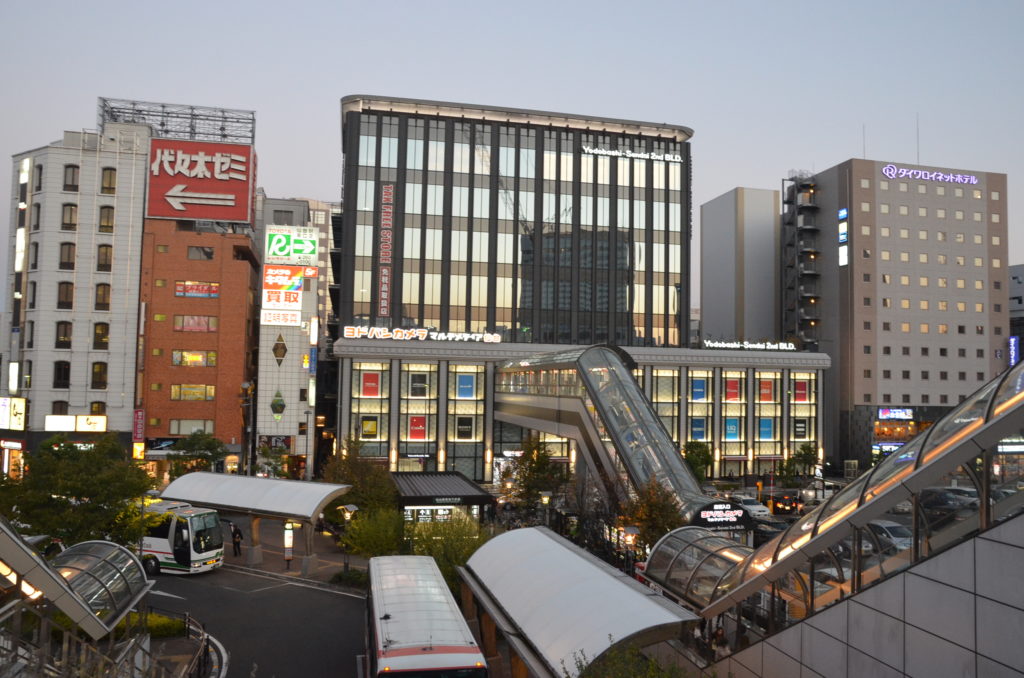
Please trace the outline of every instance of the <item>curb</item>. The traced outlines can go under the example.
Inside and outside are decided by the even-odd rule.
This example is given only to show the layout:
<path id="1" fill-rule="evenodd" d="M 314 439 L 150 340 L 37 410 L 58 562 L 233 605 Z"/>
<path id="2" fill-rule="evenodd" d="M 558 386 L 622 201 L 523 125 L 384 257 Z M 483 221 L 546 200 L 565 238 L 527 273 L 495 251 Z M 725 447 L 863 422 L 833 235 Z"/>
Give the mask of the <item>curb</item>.
<path id="1" fill-rule="evenodd" d="M 290 583 L 295 583 L 336 592 L 365 597 L 365 592 L 359 589 L 341 586 L 318 580 L 303 578 L 298 576 L 268 571 L 250 567 L 224 563 L 221 569 L 269 578 Z"/>

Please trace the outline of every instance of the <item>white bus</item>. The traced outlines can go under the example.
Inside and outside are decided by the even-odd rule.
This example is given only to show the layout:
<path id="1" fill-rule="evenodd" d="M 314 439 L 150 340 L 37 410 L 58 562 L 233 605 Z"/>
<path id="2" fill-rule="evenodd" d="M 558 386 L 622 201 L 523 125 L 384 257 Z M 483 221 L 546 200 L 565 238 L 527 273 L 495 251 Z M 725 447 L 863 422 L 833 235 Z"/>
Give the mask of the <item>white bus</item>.
<path id="1" fill-rule="evenodd" d="M 365 678 L 394 675 L 410 678 L 487 678 L 487 666 L 482 652 L 473 637 L 433 558 L 428 556 L 386 556 L 369 559 L 369 594 L 367 598 L 366 653 L 359 674 Z"/>
<path id="2" fill-rule="evenodd" d="M 145 505 L 147 526 L 139 555 L 147 574 L 151 576 L 163 571 L 174 574 L 193 574 L 218 568 L 223 564 L 224 544 L 219 515 L 215 510 L 195 507 L 180 501 L 159 500 Z"/>

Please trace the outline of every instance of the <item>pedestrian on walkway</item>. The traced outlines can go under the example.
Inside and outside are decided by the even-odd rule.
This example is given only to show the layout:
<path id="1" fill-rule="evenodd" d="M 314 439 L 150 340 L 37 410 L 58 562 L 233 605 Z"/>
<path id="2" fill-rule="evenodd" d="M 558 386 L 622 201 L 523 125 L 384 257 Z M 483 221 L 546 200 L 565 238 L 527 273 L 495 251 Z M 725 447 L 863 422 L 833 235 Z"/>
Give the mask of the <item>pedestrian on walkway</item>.
<path id="1" fill-rule="evenodd" d="M 237 556 L 241 556 L 241 544 L 243 537 L 241 530 L 233 523 L 229 523 L 233 548 L 233 555 Z"/>

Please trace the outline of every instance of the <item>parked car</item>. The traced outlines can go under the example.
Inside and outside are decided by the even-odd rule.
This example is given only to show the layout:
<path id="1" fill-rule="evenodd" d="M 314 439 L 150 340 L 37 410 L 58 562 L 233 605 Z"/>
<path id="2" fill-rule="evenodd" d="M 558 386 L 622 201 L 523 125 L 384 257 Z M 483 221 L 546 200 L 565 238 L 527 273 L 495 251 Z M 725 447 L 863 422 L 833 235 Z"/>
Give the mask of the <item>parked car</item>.
<path id="1" fill-rule="evenodd" d="M 913 531 L 905 525 L 892 521 L 879 519 L 867 522 L 867 527 L 878 540 L 883 552 L 891 554 L 910 548 L 913 542 Z"/>
<path id="2" fill-rule="evenodd" d="M 919 493 L 918 500 L 919 505 L 930 528 L 934 529 L 964 518 L 972 512 L 971 507 L 967 505 L 967 500 L 941 488 L 925 488 Z"/>
<path id="3" fill-rule="evenodd" d="M 789 523 L 770 515 L 766 517 L 754 517 L 752 532 L 754 549 L 769 541 L 779 533 L 788 527 Z"/>
<path id="4" fill-rule="evenodd" d="M 731 496 L 730 500 L 734 503 L 741 505 L 752 517 L 757 518 L 770 517 L 773 513 L 765 506 L 752 497 L 745 495 L 736 494 Z"/>
<path id="5" fill-rule="evenodd" d="M 962 503 L 966 506 L 971 507 L 976 507 L 979 503 L 979 495 L 977 489 L 973 487 L 955 486 L 948 486 L 943 489 L 961 499 Z"/>

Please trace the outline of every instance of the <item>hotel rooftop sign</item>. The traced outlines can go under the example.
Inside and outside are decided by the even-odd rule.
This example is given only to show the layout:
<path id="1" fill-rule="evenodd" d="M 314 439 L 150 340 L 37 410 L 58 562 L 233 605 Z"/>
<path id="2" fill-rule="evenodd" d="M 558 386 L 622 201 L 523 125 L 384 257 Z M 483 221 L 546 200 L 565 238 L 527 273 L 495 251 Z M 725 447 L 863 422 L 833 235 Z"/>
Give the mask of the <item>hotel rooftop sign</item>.
<path id="1" fill-rule="evenodd" d="M 947 173 L 940 171 L 933 171 L 913 169 L 898 167 L 892 164 L 888 164 L 882 167 L 881 171 L 883 175 L 890 179 L 900 178 L 930 180 L 935 181 L 941 181 L 964 184 L 975 184 L 979 183 L 978 177 L 974 175 L 970 175 L 955 173 Z"/>

